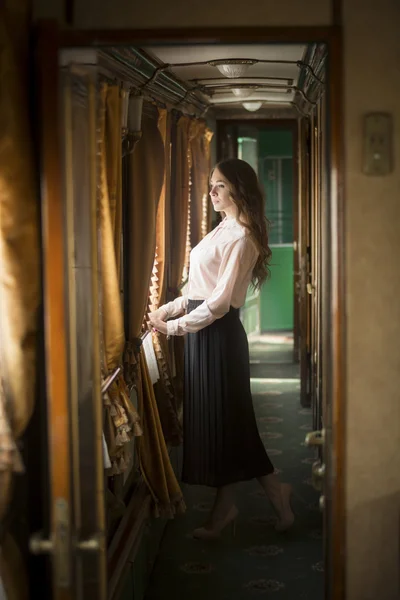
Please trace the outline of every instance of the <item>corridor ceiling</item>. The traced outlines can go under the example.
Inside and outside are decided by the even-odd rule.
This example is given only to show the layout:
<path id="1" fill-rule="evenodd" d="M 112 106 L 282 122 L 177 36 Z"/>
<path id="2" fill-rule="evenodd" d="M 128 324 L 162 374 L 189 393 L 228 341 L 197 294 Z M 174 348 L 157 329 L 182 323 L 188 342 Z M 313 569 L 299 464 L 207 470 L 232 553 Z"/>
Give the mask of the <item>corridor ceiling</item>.
<path id="1" fill-rule="evenodd" d="M 298 63 L 304 61 L 307 45 L 282 45 L 236 44 L 234 45 L 200 45 L 184 46 L 180 45 L 148 46 L 142 48 L 147 54 L 158 62 L 170 65 L 168 71 L 195 90 L 202 100 L 219 108 L 228 109 L 239 107 L 245 102 L 261 101 L 265 104 L 272 105 L 290 106 L 294 99 L 300 71 Z M 216 66 L 208 64 L 194 64 L 233 59 L 251 59 L 258 62 L 251 64 L 241 76 L 232 78 L 223 75 Z M 241 90 L 236 92 L 239 97 L 231 90 Z"/>

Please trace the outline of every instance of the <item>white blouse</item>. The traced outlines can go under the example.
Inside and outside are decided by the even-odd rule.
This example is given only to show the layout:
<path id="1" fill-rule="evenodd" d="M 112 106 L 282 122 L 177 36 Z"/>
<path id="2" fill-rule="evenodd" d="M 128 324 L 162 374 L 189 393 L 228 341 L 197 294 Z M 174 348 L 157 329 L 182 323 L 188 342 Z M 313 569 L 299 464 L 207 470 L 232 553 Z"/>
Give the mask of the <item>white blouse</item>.
<path id="1" fill-rule="evenodd" d="M 258 257 L 258 252 L 251 238 L 247 235 L 247 231 L 234 219 L 225 218 L 220 224 L 206 236 L 202 240 L 191 252 L 189 279 L 186 294 L 160 307 L 166 312 L 169 319 L 181 313 L 186 309 L 188 299 L 205 301 L 185 316 L 167 322 L 167 335 L 183 335 L 189 332 L 196 332 L 209 325 L 229 312 L 230 307 L 239 308 L 244 304 L 248 287 L 252 276 L 252 272 Z"/>

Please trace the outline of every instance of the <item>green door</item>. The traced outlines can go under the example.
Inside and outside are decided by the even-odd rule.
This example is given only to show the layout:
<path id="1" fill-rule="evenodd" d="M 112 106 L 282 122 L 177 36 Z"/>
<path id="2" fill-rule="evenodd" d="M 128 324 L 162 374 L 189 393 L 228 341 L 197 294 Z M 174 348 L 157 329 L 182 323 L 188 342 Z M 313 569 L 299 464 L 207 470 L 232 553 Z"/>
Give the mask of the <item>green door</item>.
<path id="1" fill-rule="evenodd" d="M 293 330 L 294 320 L 293 208 L 294 181 L 293 130 L 289 129 L 242 123 L 235 128 L 234 134 L 238 158 L 245 160 L 255 169 L 266 196 L 265 214 L 270 222 L 269 242 L 273 253 L 270 267 L 271 277 L 264 285 L 261 292 L 256 292 L 250 288 L 248 292 L 246 302 L 241 312 L 242 320 L 247 334 L 271 331 Z"/>
<path id="2" fill-rule="evenodd" d="M 266 215 L 270 222 L 269 240 L 272 253 L 272 257 L 270 269 L 271 277 L 264 285 L 261 291 L 260 306 L 260 327 L 262 332 L 293 329 L 294 296 L 293 279 L 293 198 L 294 188 L 293 135 L 291 130 L 272 130 L 264 129 L 260 132 L 259 145 L 259 177 L 266 194 Z"/>

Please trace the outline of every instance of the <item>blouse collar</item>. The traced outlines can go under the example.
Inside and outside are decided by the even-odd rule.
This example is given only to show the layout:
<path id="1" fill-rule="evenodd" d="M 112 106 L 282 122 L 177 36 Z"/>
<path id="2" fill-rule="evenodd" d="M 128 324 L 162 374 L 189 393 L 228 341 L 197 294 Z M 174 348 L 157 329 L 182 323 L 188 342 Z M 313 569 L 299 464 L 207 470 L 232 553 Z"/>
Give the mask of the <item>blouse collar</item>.
<path id="1" fill-rule="evenodd" d="M 232 228 L 238 226 L 240 227 L 240 225 L 236 219 L 237 218 L 230 218 L 226 217 L 222 220 L 221 225 L 221 227 L 228 228 Z"/>

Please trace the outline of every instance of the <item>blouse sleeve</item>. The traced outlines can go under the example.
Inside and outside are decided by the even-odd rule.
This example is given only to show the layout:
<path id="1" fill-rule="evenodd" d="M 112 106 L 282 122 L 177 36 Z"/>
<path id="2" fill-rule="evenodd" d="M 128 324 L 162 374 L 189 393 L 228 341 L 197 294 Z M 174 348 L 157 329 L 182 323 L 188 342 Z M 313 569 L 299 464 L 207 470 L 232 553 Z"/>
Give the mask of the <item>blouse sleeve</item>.
<path id="1" fill-rule="evenodd" d="M 178 319 L 167 322 L 167 335 L 182 335 L 199 331 L 225 315 L 230 309 L 232 296 L 237 286 L 248 286 L 249 274 L 252 270 L 257 256 L 255 248 L 249 239 L 244 236 L 230 243 L 225 246 L 218 274 L 217 284 L 210 297 L 188 314 Z"/>
<path id="2" fill-rule="evenodd" d="M 187 295 L 183 295 L 178 297 L 174 300 L 158 308 L 164 310 L 167 314 L 167 318 L 171 318 L 179 314 L 185 310 L 187 305 L 187 301 L 188 299 Z"/>

